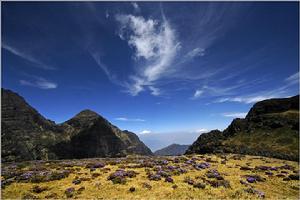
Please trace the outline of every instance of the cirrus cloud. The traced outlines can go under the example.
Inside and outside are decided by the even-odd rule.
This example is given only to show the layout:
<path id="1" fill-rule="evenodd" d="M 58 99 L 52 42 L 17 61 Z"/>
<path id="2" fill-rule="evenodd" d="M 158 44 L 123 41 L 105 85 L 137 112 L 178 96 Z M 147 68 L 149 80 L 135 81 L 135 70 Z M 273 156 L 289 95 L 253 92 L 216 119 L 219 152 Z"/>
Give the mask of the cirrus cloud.
<path id="1" fill-rule="evenodd" d="M 128 91 L 131 95 L 135 96 L 145 89 L 146 86 L 151 90 L 153 95 L 157 95 L 157 90 L 153 90 L 155 83 L 155 81 L 159 79 L 172 71 L 170 67 L 174 60 L 177 53 L 180 48 L 180 43 L 177 41 L 175 33 L 168 21 L 164 18 L 161 22 L 153 19 L 146 19 L 142 16 L 124 15 L 116 15 L 116 20 L 121 24 L 119 35 L 122 40 L 127 40 L 129 46 L 135 50 L 134 58 L 144 63 L 136 68 L 136 73 L 130 76 L 130 83 L 127 84 Z"/>
<path id="2" fill-rule="evenodd" d="M 122 121 L 137 122 L 145 122 L 146 120 L 138 118 L 129 118 L 123 117 L 119 117 L 114 119 L 118 121 Z"/>
<path id="3" fill-rule="evenodd" d="M 226 117 L 235 118 L 243 118 L 248 114 L 245 112 L 232 112 L 228 113 L 222 113 L 222 116 Z"/>
<path id="4" fill-rule="evenodd" d="M 41 77 L 35 77 L 31 80 L 20 80 L 19 83 L 24 86 L 37 87 L 35 88 L 44 89 L 54 89 L 58 87 L 58 84 Z"/>

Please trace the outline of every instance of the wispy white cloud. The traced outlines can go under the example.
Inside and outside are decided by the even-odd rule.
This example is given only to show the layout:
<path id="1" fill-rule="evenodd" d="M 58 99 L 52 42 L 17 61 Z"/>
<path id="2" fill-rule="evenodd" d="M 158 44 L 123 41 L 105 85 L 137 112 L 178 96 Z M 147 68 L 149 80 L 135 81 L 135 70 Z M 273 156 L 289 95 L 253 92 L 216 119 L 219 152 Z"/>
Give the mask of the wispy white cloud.
<path id="1" fill-rule="evenodd" d="M 192 99 L 196 99 L 201 97 L 203 96 L 208 97 L 215 97 L 220 96 L 231 95 L 235 93 L 238 89 L 246 85 L 248 88 L 248 86 L 253 84 L 254 83 L 258 83 L 254 80 L 249 82 L 244 81 L 236 82 L 232 85 L 228 86 L 211 86 L 205 85 L 201 87 L 201 89 L 196 90 L 192 98 Z"/>
<path id="2" fill-rule="evenodd" d="M 215 103 L 233 102 L 244 103 L 249 104 L 264 100 L 273 98 L 277 98 L 288 97 L 290 93 L 290 89 L 294 84 L 298 83 L 298 77 L 299 75 L 300 74 L 296 73 L 283 80 L 288 83 L 277 88 L 268 90 L 261 91 L 249 94 L 232 96 L 227 97 L 223 97 L 216 100 Z"/>
<path id="3" fill-rule="evenodd" d="M 247 96 L 235 97 L 231 97 L 221 98 L 216 101 L 217 103 L 232 102 L 247 103 L 245 104 L 255 103 L 259 101 L 260 101 L 272 98 L 276 98 L 278 96 L 274 95 L 259 95 L 257 96 Z"/>
<path id="4" fill-rule="evenodd" d="M 195 130 L 196 133 L 203 133 L 208 132 L 208 129 L 202 128 Z"/>
<path id="5" fill-rule="evenodd" d="M 153 86 L 149 86 L 150 91 L 151 89 L 151 94 L 155 96 L 159 96 L 161 94 L 161 90 L 160 89 Z"/>
<path id="6" fill-rule="evenodd" d="M 245 112 L 232 112 L 228 113 L 222 113 L 222 116 L 226 117 L 235 118 L 243 118 L 248 114 Z"/>
<path id="7" fill-rule="evenodd" d="M 153 133 L 149 130 L 144 130 L 139 133 L 139 134 L 143 135 Z"/>
<path id="8" fill-rule="evenodd" d="M 145 89 L 145 87 L 154 86 L 156 81 L 167 74 L 171 71 L 170 67 L 175 58 L 176 54 L 180 48 L 180 43 L 176 40 L 175 32 L 165 18 L 160 23 L 158 20 L 150 19 L 146 19 L 142 16 L 124 15 L 117 15 L 116 19 L 121 25 L 120 33 L 119 34 L 121 39 L 127 40 L 129 45 L 135 50 L 135 59 L 143 61 L 143 65 L 136 70 L 137 74 L 130 76 L 132 82 L 128 84 L 128 88 L 131 94 L 135 96 Z M 152 92 L 153 95 L 158 94 L 149 88 Z"/>
<path id="9" fill-rule="evenodd" d="M 58 84 L 45 79 L 46 78 L 39 77 L 35 77 L 34 80 L 20 80 L 19 83 L 24 86 L 29 86 L 38 88 L 43 89 L 54 89 L 58 87 Z"/>
<path id="10" fill-rule="evenodd" d="M 202 48 L 197 47 L 197 48 L 194 49 L 188 52 L 185 56 L 186 58 L 190 59 L 200 56 L 204 56 L 205 54 L 205 50 Z"/>
<path id="11" fill-rule="evenodd" d="M 133 7 L 135 12 L 140 12 L 141 10 L 139 6 L 136 2 L 132 2 L 131 4 Z"/>
<path id="12" fill-rule="evenodd" d="M 204 56 L 207 48 L 227 29 L 227 22 L 231 22 L 231 15 L 236 12 L 235 8 L 226 9 L 217 7 L 212 4 L 197 13 L 201 13 L 201 17 L 195 21 L 196 27 L 188 27 L 193 30 L 192 37 L 184 35 L 183 38 L 175 29 L 177 22 L 173 24 L 167 19 L 161 5 L 161 19 L 151 17 L 147 18 L 142 16 L 136 16 L 140 11 L 140 6 L 135 2 L 130 3 L 134 7 L 135 14 L 119 14 L 115 15 L 115 20 L 120 23 L 120 28 L 118 34 L 121 39 L 127 41 L 128 45 L 134 50 L 134 72 L 127 76 L 129 78 L 121 82 L 116 80 L 110 72 L 108 67 L 101 62 L 100 57 L 93 56 L 110 80 L 125 88 L 130 95 L 135 96 L 144 91 L 148 91 L 155 96 L 160 96 L 166 79 L 175 81 L 179 79 L 198 80 L 213 76 L 217 73 L 215 69 L 204 70 L 200 73 L 190 73 L 191 71 L 186 69 L 186 65 L 194 58 Z M 195 18 L 187 15 L 190 20 Z M 169 18 L 174 19 L 174 16 Z"/>
<path id="13" fill-rule="evenodd" d="M 37 59 L 30 53 L 6 44 L 6 43 L 3 42 L 2 44 L 2 48 L 19 57 L 34 64 L 32 66 L 43 69 L 48 70 L 54 70 L 55 68 L 51 66 L 44 64 L 44 63 Z"/>
<path id="14" fill-rule="evenodd" d="M 299 83 L 299 72 L 296 73 L 286 78 L 285 81 L 289 83 L 290 84 L 295 84 Z"/>
<path id="15" fill-rule="evenodd" d="M 137 122 L 145 122 L 146 120 L 138 118 L 131 118 L 121 117 L 117 117 L 119 118 L 115 118 L 115 120 L 120 121 Z"/>
<path id="16" fill-rule="evenodd" d="M 200 97 L 204 92 L 203 90 L 196 90 L 192 98 L 192 99 L 196 99 Z"/>
<path id="17" fill-rule="evenodd" d="M 111 74 L 108 68 L 101 60 L 101 56 L 99 52 L 100 51 L 97 51 L 89 49 L 89 52 L 92 57 L 96 63 L 103 71 L 107 76 L 109 79 L 109 80 L 114 82 L 115 80 L 116 82 L 115 76 Z"/>

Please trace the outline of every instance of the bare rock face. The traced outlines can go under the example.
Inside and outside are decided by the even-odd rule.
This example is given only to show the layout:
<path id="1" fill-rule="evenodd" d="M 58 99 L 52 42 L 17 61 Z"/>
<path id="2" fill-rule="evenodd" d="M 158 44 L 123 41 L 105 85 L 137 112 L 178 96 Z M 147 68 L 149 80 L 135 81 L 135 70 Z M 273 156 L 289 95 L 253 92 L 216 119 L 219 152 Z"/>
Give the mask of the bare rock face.
<path id="1" fill-rule="evenodd" d="M 2 118 L 1 122 L 2 128 L 1 138 L 2 142 L 1 146 L 2 162 L 45 159 L 59 159 L 64 158 L 68 159 L 75 158 L 102 157 L 107 157 L 124 156 L 130 154 L 135 154 L 152 155 L 151 150 L 142 143 L 134 133 L 123 132 L 119 129 L 111 124 L 105 119 L 93 111 L 85 110 L 81 112 L 71 119 L 63 123 L 58 125 L 51 121 L 46 119 L 33 108 L 19 95 L 9 90 L 2 89 L 2 101 L 1 105 L 2 111 Z"/>
<path id="2" fill-rule="evenodd" d="M 298 148 L 299 144 L 299 95 L 290 98 L 274 99 L 266 100 L 256 103 L 250 110 L 245 119 L 234 119 L 230 125 L 222 132 L 217 130 L 202 134 L 198 138 L 190 147 L 186 152 L 186 154 L 197 153 L 235 153 L 255 155 L 274 157 L 282 159 L 295 160 L 299 160 L 299 152 Z"/>

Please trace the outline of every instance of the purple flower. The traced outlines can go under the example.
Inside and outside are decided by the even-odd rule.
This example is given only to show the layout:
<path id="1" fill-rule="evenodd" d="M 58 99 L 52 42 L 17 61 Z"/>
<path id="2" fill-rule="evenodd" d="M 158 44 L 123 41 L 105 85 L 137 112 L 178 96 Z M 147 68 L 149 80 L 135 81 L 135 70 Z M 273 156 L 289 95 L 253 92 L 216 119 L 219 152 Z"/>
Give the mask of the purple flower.
<path id="1" fill-rule="evenodd" d="M 161 176 L 158 174 L 149 174 L 148 176 L 149 180 L 155 180 L 156 181 L 161 180 Z"/>
<path id="2" fill-rule="evenodd" d="M 26 172 L 20 176 L 20 179 L 23 180 L 27 180 L 31 178 L 33 178 L 31 177 L 35 174 L 33 173 L 35 172 L 30 171 Z"/>
<path id="3" fill-rule="evenodd" d="M 67 188 L 66 191 L 67 192 L 74 192 L 75 190 L 72 186 L 71 188 Z"/>
<path id="4" fill-rule="evenodd" d="M 168 166 L 169 171 L 170 170 L 173 170 L 177 168 L 174 166 Z"/>
<path id="5" fill-rule="evenodd" d="M 180 168 L 177 170 L 181 173 L 186 173 L 188 171 L 186 169 Z"/>
<path id="6" fill-rule="evenodd" d="M 270 170 L 275 171 L 277 171 L 277 167 L 271 167 Z"/>
<path id="7" fill-rule="evenodd" d="M 170 175 L 165 171 L 161 170 L 157 172 L 157 174 L 163 177 L 166 177 Z"/>
<path id="8" fill-rule="evenodd" d="M 188 160 L 184 163 L 188 164 L 192 164 L 194 162 L 192 160 Z"/>
<path id="9" fill-rule="evenodd" d="M 166 177 L 165 180 L 165 182 L 168 182 L 173 183 L 175 181 L 170 177 Z"/>
<path id="10" fill-rule="evenodd" d="M 98 163 L 97 163 L 92 167 L 95 168 L 101 168 L 105 167 L 105 164 L 100 162 Z"/>
<path id="11" fill-rule="evenodd" d="M 75 188 L 71 187 L 72 188 L 67 188 L 65 191 L 66 196 L 69 198 L 73 197 L 75 190 Z"/>
<path id="12" fill-rule="evenodd" d="M 74 180 L 72 183 L 76 185 L 80 184 L 81 182 L 81 180 L 77 179 L 78 180 Z"/>
<path id="13" fill-rule="evenodd" d="M 162 162 L 165 166 L 166 165 L 169 163 L 167 160 L 163 160 Z"/>
<path id="14" fill-rule="evenodd" d="M 272 176 L 273 174 L 274 173 L 268 171 L 264 173 L 267 175 Z"/>
<path id="15" fill-rule="evenodd" d="M 201 162 L 203 163 L 196 164 L 193 166 L 197 169 L 205 169 L 210 167 L 211 166 L 210 163 L 205 162 Z"/>
<path id="16" fill-rule="evenodd" d="M 248 177 L 247 180 L 249 183 L 252 183 L 256 182 L 256 179 L 252 177 Z"/>
<path id="17" fill-rule="evenodd" d="M 261 191 L 257 191 L 257 194 L 260 198 L 264 198 L 265 197 L 265 193 Z"/>

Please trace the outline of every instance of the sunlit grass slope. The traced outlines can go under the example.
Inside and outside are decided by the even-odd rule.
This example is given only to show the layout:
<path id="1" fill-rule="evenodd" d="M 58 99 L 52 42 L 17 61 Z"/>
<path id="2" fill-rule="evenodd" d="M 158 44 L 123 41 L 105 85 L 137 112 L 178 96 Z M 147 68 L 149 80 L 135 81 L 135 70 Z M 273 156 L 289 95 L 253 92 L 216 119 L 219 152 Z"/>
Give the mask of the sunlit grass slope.
<path id="1" fill-rule="evenodd" d="M 164 157 L 129 157 L 122 159 L 99 159 L 34 162 L 3 164 L 2 183 L 2 199 L 57 198 L 96 199 L 233 199 L 255 199 L 259 198 L 274 199 L 298 199 L 299 189 L 298 163 L 294 162 L 255 156 L 228 155 L 224 156 L 210 155 L 192 155 L 190 156 Z M 108 181 L 109 176 L 115 178 Z"/>

